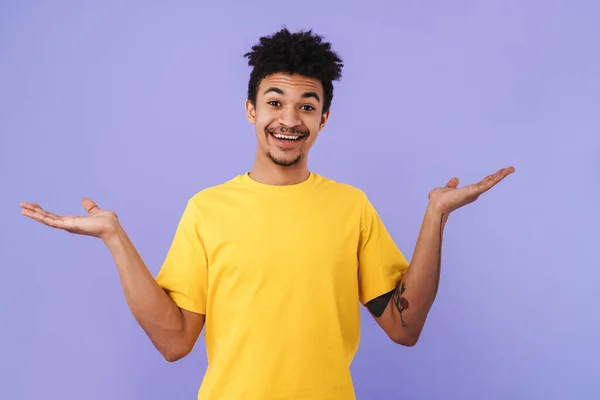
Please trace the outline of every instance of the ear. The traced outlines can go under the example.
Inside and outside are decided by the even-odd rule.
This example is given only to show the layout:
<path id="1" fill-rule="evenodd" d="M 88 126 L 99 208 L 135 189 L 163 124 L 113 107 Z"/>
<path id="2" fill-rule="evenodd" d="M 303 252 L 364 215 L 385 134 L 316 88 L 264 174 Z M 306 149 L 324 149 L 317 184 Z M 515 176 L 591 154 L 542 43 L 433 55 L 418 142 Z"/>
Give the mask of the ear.
<path id="1" fill-rule="evenodd" d="M 330 114 L 330 110 L 326 111 L 328 112 L 322 114 L 319 128 L 319 132 L 324 128 L 328 119 Z"/>
<path id="2" fill-rule="evenodd" d="M 245 103 L 246 112 L 248 120 L 251 124 L 254 124 L 256 120 L 256 111 L 255 106 L 251 101 L 247 99 Z"/>

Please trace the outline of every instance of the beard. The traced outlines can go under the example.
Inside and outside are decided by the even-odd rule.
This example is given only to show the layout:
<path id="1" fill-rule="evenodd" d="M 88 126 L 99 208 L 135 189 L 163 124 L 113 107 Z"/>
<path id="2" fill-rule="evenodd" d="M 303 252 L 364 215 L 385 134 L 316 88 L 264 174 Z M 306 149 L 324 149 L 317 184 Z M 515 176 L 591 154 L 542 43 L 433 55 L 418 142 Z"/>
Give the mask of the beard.
<path id="1" fill-rule="evenodd" d="M 281 126 L 267 126 L 265 129 L 265 133 L 267 137 L 271 134 L 277 133 L 307 136 L 310 135 L 310 131 L 306 128 L 302 127 L 294 127 L 290 128 Z M 304 154 L 301 152 L 295 158 L 289 159 L 279 157 L 276 157 L 271 151 L 267 151 L 267 156 L 272 162 L 279 166 L 288 167 L 294 166 L 300 162 L 304 158 Z"/>
<path id="2" fill-rule="evenodd" d="M 287 160 L 275 157 L 270 151 L 266 154 L 273 162 L 274 163 L 279 166 L 288 167 L 295 165 L 303 159 L 303 154 L 299 154 L 296 158 L 290 160 L 290 159 Z"/>

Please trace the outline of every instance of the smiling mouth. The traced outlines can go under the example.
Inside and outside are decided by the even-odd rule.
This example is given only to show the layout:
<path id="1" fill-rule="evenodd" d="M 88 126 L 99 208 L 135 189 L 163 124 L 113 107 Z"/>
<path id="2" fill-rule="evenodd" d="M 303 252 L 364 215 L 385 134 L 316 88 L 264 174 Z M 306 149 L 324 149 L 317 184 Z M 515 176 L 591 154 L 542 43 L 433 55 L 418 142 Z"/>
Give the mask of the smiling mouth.
<path id="1" fill-rule="evenodd" d="M 292 142 L 295 141 L 299 141 L 309 135 L 301 135 L 283 134 L 279 133 L 269 132 L 270 135 L 279 140 L 283 140 Z"/>

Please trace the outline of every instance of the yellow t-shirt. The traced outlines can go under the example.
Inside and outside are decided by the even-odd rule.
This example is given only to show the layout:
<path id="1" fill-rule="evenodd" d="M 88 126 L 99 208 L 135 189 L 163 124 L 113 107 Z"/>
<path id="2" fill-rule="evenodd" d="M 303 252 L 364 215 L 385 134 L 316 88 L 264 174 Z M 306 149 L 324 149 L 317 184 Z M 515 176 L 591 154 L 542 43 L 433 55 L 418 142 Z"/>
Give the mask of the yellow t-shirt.
<path id="1" fill-rule="evenodd" d="M 348 400 L 356 398 L 349 369 L 359 343 L 360 305 L 395 288 L 409 264 L 396 246 L 375 210 L 363 192 L 351 186 L 312 173 L 308 179 L 299 184 L 283 186 L 266 185 L 253 180 L 248 174 L 242 174 L 225 183 L 201 191 L 190 199 L 180 221 L 172 244 L 157 280 L 180 308 L 206 315 L 205 335 L 208 366 L 197 397 L 201 400 L 286 400 L 290 399 L 317 400 Z"/>

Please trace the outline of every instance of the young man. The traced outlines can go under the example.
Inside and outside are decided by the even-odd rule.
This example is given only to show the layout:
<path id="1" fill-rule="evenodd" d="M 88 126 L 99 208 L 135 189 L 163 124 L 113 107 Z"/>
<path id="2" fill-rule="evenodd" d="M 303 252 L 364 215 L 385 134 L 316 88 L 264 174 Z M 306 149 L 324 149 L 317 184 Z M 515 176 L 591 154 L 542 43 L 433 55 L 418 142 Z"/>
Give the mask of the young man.
<path id="1" fill-rule="evenodd" d="M 189 200 L 162 268 L 155 280 L 120 225 L 115 212 L 102 210 L 88 198 L 82 202 L 89 215 L 82 217 L 62 217 L 46 212 L 36 204 L 22 203 L 22 214 L 47 225 L 76 233 L 100 237 L 113 254 L 130 310 L 158 350 L 170 362 L 189 354 L 204 326 L 208 364 L 198 399 L 355 399 L 349 368 L 359 342 L 360 304 L 366 306 L 384 331 L 396 343 L 410 347 L 416 344 L 437 291 L 440 273 L 441 245 L 444 226 L 451 211 L 471 202 L 515 170 L 511 167 L 501 170 L 479 182 L 459 189 L 456 177 L 429 193 L 429 202 L 410 266 L 395 244 L 364 192 L 309 171 L 307 160 L 310 149 L 329 119 L 334 81 L 341 77 L 342 61 L 320 37 L 310 32 L 291 33 L 285 29 L 263 39 L 246 55 L 252 68 L 248 89 L 247 118 L 255 127 L 258 145 L 253 169 L 220 185 L 202 190 Z"/>

